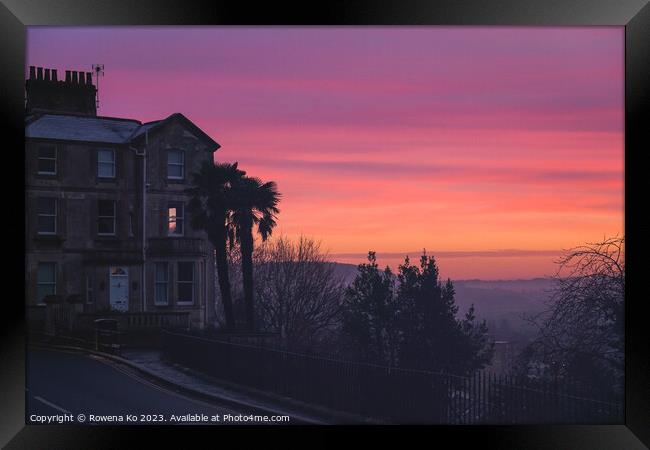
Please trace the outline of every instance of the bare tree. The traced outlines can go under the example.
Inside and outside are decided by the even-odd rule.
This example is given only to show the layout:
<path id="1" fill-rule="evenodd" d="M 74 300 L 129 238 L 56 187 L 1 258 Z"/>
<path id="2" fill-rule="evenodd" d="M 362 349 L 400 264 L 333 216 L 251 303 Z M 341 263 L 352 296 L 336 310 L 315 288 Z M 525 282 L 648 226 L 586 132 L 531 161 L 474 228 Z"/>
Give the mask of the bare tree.
<path id="1" fill-rule="evenodd" d="M 549 367 L 553 375 L 595 380 L 600 377 L 602 383 L 616 384 L 622 387 L 622 380 L 624 365 L 624 310 L 625 266 L 624 237 L 615 236 L 596 243 L 591 243 L 568 250 L 558 262 L 559 268 L 555 277 L 558 283 L 550 299 L 548 310 L 532 319 L 539 329 L 539 334 L 529 349 L 533 358 Z"/>
<path id="2" fill-rule="evenodd" d="M 302 236 L 296 241 L 291 241 L 283 236 L 261 245 L 255 255 L 255 283 L 256 295 L 259 300 L 258 320 L 267 330 L 279 332 L 282 342 L 289 347 L 308 350 L 335 331 L 339 323 L 343 290 L 343 281 L 336 275 L 334 264 L 328 261 L 327 255 L 321 251 L 319 242 Z"/>

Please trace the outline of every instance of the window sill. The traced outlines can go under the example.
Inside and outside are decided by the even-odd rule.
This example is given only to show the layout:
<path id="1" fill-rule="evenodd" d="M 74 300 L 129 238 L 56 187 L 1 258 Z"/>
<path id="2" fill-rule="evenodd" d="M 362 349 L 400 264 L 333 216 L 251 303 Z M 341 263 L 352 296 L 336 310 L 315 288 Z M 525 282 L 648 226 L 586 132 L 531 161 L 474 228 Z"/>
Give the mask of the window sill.
<path id="1" fill-rule="evenodd" d="M 58 234 L 43 234 L 37 233 L 34 238 L 35 240 L 39 241 L 56 243 L 60 243 L 66 240 L 65 239 L 64 237 Z"/>
<path id="2" fill-rule="evenodd" d="M 112 242 L 120 240 L 120 238 L 116 235 L 96 235 L 94 240 L 96 241 L 105 242 Z"/>
<path id="3" fill-rule="evenodd" d="M 97 177 L 96 180 L 96 184 L 118 184 L 118 179 L 116 178 L 107 178 Z"/>

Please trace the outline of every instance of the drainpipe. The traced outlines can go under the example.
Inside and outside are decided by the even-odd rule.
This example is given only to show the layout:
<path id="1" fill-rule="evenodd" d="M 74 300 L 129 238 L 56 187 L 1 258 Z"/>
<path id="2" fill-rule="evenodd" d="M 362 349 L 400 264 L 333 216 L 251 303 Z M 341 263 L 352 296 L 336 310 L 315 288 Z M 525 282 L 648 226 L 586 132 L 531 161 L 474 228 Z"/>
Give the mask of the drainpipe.
<path id="1" fill-rule="evenodd" d="M 207 263 L 208 263 L 207 258 L 203 258 L 203 284 L 204 290 L 203 288 L 204 308 L 204 329 L 208 327 L 208 320 L 210 319 L 210 315 L 208 311 L 209 306 L 208 305 L 208 296 Z"/>
<path id="2" fill-rule="evenodd" d="M 148 146 L 148 129 L 145 132 L 145 145 L 141 152 L 137 148 L 129 147 L 134 152 L 136 156 L 142 156 L 142 268 L 141 272 L 142 312 L 146 312 L 146 189 L 147 185 L 146 170 L 146 150 Z"/>
<path id="3" fill-rule="evenodd" d="M 143 308 L 143 312 L 146 312 L 146 299 L 147 301 L 146 293 L 147 291 L 146 286 L 146 194 L 147 180 L 146 151 L 148 147 L 148 128 L 145 132 L 145 145 L 143 149 L 143 171 L 142 202 L 142 261 L 143 259 L 142 268 L 142 292 L 143 300 L 142 304 Z"/>

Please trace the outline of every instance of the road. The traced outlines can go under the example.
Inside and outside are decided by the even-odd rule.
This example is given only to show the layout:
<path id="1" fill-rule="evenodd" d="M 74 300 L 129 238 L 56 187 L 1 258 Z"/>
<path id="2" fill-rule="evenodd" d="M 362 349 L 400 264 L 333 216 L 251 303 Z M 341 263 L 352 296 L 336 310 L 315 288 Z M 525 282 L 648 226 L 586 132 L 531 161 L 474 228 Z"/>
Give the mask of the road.
<path id="1" fill-rule="evenodd" d="M 85 423 L 106 423 L 101 416 L 117 416 L 106 418 L 114 424 L 173 424 L 171 416 L 196 415 L 204 414 L 212 420 L 213 416 L 223 418 L 224 414 L 238 415 L 251 413 L 244 411 L 236 411 L 229 407 L 209 403 L 174 392 L 157 385 L 143 378 L 127 367 L 121 366 L 99 357 L 61 351 L 32 348 L 28 351 L 26 361 L 26 407 L 28 423 L 36 423 L 29 418 L 33 415 L 48 416 L 65 414 L 74 418 L 71 423 L 78 423 L 79 414 L 85 415 Z M 137 422 L 127 422 L 126 414 L 135 416 Z M 180 416 L 178 423 L 186 424 Z M 162 414 L 163 422 L 154 422 L 160 419 Z M 118 421 L 121 415 L 124 422 Z M 92 421 L 90 415 L 96 416 Z M 206 423 L 199 419 L 198 423 Z"/>

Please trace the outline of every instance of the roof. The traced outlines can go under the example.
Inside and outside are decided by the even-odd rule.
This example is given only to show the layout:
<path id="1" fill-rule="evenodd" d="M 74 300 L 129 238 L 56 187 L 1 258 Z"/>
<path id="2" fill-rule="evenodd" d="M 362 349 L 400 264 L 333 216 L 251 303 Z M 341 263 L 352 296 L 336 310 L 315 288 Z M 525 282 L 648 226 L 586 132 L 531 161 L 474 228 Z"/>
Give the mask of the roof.
<path id="1" fill-rule="evenodd" d="M 161 122 L 162 121 L 152 121 L 154 122 L 150 122 L 143 124 L 134 131 L 134 132 L 129 139 L 134 140 L 145 133 L 145 132 L 150 130 Z"/>
<path id="2" fill-rule="evenodd" d="M 172 122 L 179 122 L 190 129 L 199 139 L 207 145 L 209 151 L 217 150 L 221 146 L 181 113 L 175 113 L 164 119 L 143 124 L 137 120 L 107 117 L 60 114 L 52 114 L 32 115 L 26 118 L 25 125 L 25 137 L 30 138 L 51 139 L 71 141 L 92 142 L 114 144 L 126 144 L 142 139 L 145 133 L 154 133 L 160 131 L 166 125 Z"/>
<path id="3" fill-rule="evenodd" d="M 181 113 L 173 113 L 165 119 L 146 123 L 136 130 L 131 138 L 131 141 L 141 139 L 145 132 L 145 131 L 151 134 L 155 133 L 162 129 L 168 124 L 174 122 L 178 122 L 190 129 L 203 143 L 207 145 L 209 151 L 213 151 L 219 149 L 220 145 L 191 121 Z"/>
<path id="4" fill-rule="evenodd" d="M 118 144 L 127 143 L 131 135 L 140 127 L 141 122 L 134 120 L 104 117 L 50 114 L 44 114 L 39 117 L 31 119 L 25 126 L 25 136 L 29 138 L 36 138 L 105 143 Z"/>

